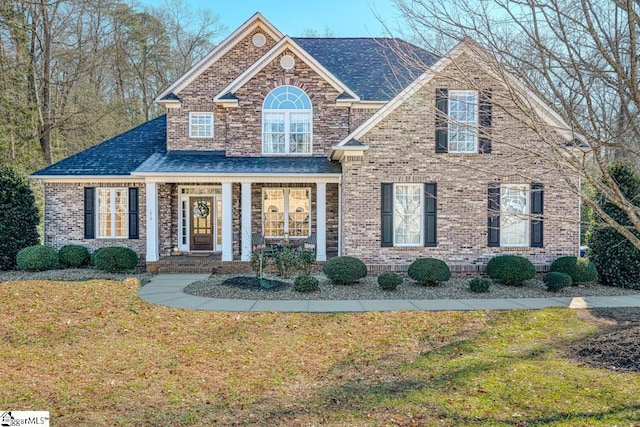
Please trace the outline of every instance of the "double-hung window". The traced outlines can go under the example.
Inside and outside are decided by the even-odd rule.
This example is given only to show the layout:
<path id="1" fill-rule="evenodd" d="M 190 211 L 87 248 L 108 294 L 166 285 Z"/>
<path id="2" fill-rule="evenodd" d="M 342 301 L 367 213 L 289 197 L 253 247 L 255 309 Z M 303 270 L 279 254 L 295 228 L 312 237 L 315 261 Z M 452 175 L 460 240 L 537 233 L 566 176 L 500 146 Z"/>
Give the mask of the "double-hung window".
<path id="1" fill-rule="evenodd" d="M 213 112 L 189 112 L 189 138 L 213 138 L 214 133 Z"/>
<path id="2" fill-rule="evenodd" d="M 97 188 L 97 237 L 108 238 L 127 238 L 129 235 L 128 218 L 128 190 L 125 188 Z"/>
<path id="3" fill-rule="evenodd" d="M 421 246 L 423 234 L 423 184 L 394 184 L 394 244 L 397 246 Z"/>
<path id="4" fill-rule="evenodd" d="M 263 137 L 262 150 L 263 154 L 293 154 L 306 155 L 312 153 L 312 108 L 310 98 L 300 89 L 294 86 L 285 85 L 272 90 L 265 99 L 263 105 Z"/>
<path id="5" fill-rule="evenodd" d="M 529 231 L 530 227 L 529 220 L 529 192 L 526 185 L 511 185 L 507 186 L 502 186 L 500 197 L 500 246 L 525 247 L 529 245 Z"/>
<path id="6" fill-rule="evenodd" d="M 265 188 L 263 191 L 263 232 L 265 237 L 283 237 L 287 235 L 291 237 L 305 237 L 309 235 L 310 229 L 310 190 L 307 188 Z"/>
<path id="7" fill-rule="evenodd" d="M 474 91 L 449 91 L 449 104 L 448 109 L 449 113 L 448 132 L 448 153 L 473 153 L 477 152 L 477 140 L 478 110 L 477 93 Z"/>

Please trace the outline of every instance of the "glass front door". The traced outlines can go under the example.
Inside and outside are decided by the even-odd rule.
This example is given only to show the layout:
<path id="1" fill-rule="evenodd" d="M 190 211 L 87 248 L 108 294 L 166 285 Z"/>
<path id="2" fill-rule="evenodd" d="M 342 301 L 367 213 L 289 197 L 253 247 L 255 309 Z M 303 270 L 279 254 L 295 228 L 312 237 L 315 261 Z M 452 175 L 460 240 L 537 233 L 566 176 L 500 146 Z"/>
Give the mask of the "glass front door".
<path id="1" fill-rule="evenodd" d="M 179 190 L 178 235 L 178 247 L 180 251 L 221 251 L 222 245 L 222 200 L 220 187 L 211 187 L 199 186 L 197 187 L 183 187 Z"/>

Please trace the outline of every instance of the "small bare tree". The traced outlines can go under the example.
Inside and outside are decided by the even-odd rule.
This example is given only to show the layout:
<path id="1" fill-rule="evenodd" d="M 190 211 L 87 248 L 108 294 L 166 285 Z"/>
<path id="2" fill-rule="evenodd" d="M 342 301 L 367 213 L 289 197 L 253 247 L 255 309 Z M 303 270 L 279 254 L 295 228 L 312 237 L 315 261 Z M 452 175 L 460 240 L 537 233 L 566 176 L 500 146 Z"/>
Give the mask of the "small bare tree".
<path id="1" fill-rule="evenodd" d="M 609 225 L 640 249 L 640 209 L 636 198 L 626 198 L 606 168 L 614 161 L 622 160 L 638 167 L 640 163 L 640 51 L 640 0 L 394 0 L 405 23 L 401 31 L 404 37 L 438 55 L 446 56 L 456 44 L 462 42 L 475 52 L 476 57 L 489 71 L 491 78 L 509 88 L 509 99 L 493 99 L 494 106 L 501 107 L 524 127 L 534 131 L 542 143 L 519 147 L 523 155 L 543 158 L 565 177 L 567 185 L 581 197 L 583 201 Z M 629 217 L 632 227 L 625 227 L 609 216 L 593 199 L 591 193 L 595 191 L 622 209 Z M 416 64 L 415 57 L 406 55 L 407 65 L 428 70 L 430 64 Z M 464 82 L 481 92 L 486 82 L 476 82 L 471 77 Z M 493 140 L 497 143 L 514 145 L 508 140 Z"/>

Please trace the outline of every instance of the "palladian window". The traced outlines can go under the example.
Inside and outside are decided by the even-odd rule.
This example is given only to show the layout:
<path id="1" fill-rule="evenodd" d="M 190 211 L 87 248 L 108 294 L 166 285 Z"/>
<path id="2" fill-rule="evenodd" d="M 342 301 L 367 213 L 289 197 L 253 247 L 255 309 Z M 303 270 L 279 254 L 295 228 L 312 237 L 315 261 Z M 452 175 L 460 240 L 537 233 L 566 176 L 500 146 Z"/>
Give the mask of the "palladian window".
<path id="1" fill-rule="evenodd" d="M 262 150 L 263 154 L 291 154 L 306 155 L 312 153 L 312 108 L 310 99 L 305 92 L 295 86 L 285 85 L 272 90 L 265 99 L 263 105 L 263 137 Z"/>

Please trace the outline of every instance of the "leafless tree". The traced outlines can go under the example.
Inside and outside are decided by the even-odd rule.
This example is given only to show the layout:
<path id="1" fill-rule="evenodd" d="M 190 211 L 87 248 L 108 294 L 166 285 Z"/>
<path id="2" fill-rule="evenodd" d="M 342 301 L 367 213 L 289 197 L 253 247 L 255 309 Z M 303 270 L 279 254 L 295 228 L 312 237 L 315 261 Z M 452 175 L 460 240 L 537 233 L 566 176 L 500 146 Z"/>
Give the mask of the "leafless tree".
<path id="1" fill-rule="evenodd" d="M 402 36 L 444 57 L 456 43 L 463 42 L 473 47 L 477 56 L 489 70 L 492 77 L 509 88 L 510 99 L 502 100 L 521 125 L 536 132 L 543 144 L 539 146 L 521 147 L 526 155 L 543 157 L 566 177 L 566 182 L 596 214 L 640 249 L 640 211 L 638 201 L 626 198 L 606 168 L 612 161 L 622 160 L 638 166 L 640 159 L 640 91 L 639 58 L 640 1 L 634 0 L 394 0 L 403 20 Z M 622 209 L 629 217 L 633 227 L 624 227 L 606 214 L 592 197 L 593 190 Z M 549 133 L 549 120 L 541 120 L 541 114 L 567 131 L 560 132 L 565 141 L 561 143 Z M 545 103 L 554 111 L 549 115 L 539 108 Z M 495 142 L 510 144 L 508 140 Z M 428 70 L 427 63 L 421 69 Z"/>

